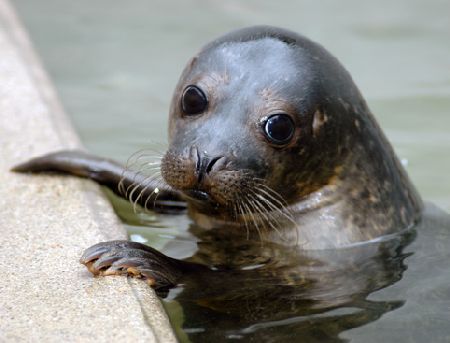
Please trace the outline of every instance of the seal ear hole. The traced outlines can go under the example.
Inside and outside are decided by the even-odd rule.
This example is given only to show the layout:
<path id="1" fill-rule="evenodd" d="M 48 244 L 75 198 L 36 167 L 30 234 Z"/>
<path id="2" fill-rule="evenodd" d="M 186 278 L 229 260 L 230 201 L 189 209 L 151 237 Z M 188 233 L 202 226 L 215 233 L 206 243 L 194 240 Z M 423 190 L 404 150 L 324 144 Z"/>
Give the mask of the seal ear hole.
<path id="1" fill-rule="evenodd" d="M 266 137 L 270 143 L 277 145 L 285 145 L 290 142 L 294 135 L 295 129 L 295 125 L 293 120 L 288 114 L 284 113 L 278 113 L 270 116 L 263 121 L 263 130 Z"/>
<path id="2" fill-rule="evenodd" d="M 181 101 L 181 108 L 184 113 L 188 115 L 194 115 L 202 113 L 205 111 L 208 105 L 208 101 L 206 96 L 204 92 L 197 86 L 193 85 L 188 85 L 185 89 L 182 94 Z"/>
<path id="3" fill-rule="evenodd" d="M 317 137 L 319 134 L 324 125 L 327 121 L 327 117 L 325 113 L 324 112 L 320 110 L 316 110 L 316 111 L 314 114 L 312 126 L 313 134 L 314 137 Z"/>

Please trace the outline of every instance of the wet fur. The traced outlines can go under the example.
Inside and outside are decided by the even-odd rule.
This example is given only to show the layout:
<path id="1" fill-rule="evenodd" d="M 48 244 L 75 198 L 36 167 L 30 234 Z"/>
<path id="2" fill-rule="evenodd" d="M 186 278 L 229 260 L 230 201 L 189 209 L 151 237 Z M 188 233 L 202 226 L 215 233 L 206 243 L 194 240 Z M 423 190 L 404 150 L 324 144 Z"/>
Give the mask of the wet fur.
<path id="1" fill-rule="evenodd" d="M 183 73 L 175 92 L 170 111 L 169 152 L 162 161 L 163 176 L 168 184 L 179 190 L 198 187 L 192 161 L 186 154 L 186 147 L 194 147 L 210 156 L 225 156 L 228 165 L 209 177 L 208 191 L 215 191 L 214 197 L 219 204 L 214 212 L 209 208 L 209 216 L 237 222 L 240 216 L 226 216 L 242 196 L 240 184 L 247 183 L 245 194 L 253 194 L 262 185 L 278 196 L 277 200 L 284 205 L 270 203 L 292 214 L 297 224 L 282 228 L 287 236 L 303 237 L 303 248 L 330 248 L 369 240 L 410 227 L 420 220 L 422 202 L 350 76 L 337 60 L 318 44 L 292 32 L 268 27 L 256 27 L 229 34 L 206 46 L 188 65 Z M 296 124 L 295 140 L 281 148 L 271 146 L 264 137 L 258 124 L 268 115 L 278 111 L 290 113 Z M 208 96 L 209 106 L 205 113 L 194 117 L 183 116 L 179 105 L 181 92 L 189 84 L 198 84 Z M 251 206 L 240 213 L 253 213 L 257 216 L 274 211 Z M 190 176 L 187 183 L 174 175 L 182 171 Z M 194 203 L 188 201 L 194 212 L 205 212 Z M 257 196 L 247 195 L 248 203 L 256 200 Z M 277 240 L 280 234 L 275 234 L 268 240 Z M 256 178 L 260 182 L 246 182 Z M 248 220 L 256 225 L 258 220 Z"/>

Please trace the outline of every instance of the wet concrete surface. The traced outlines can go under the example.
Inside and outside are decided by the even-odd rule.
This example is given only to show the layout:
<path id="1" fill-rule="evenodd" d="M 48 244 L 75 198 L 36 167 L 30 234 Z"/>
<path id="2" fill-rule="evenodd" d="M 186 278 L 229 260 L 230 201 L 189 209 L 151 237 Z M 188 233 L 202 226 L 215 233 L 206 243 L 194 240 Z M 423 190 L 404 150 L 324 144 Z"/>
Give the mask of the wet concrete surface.
<path id="1" fill-rule="evenodd" d="M 0 0 L 0 231 L 0 341 L 66 341 L 129 341 L 166 342 L 175 341 L 168 319 L 153 291 L 143 282 L 123 277 L 94 278 L 78 261 L 84 249 L 97 242 L 115 239 L 126 239 L 126 233 L 98 186 L 90 182 L 69 177 L 42 175 L 23 175 L 11 173 L 9 169 L 15 164 L 34 156 L 61 149 L 83 148 L 57 100 L 53 88 L 34 53 L 20 23 L 8 2 Z"/>

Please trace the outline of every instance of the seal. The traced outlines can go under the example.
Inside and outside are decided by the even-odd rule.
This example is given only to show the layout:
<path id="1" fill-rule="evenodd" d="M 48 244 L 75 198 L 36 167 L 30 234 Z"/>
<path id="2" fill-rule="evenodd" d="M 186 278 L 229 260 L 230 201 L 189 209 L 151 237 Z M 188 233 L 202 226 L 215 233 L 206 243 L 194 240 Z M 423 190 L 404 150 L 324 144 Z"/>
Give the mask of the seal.
<path id="1" fill-rule="evenodd" d="M 421 219 L 422 201 L 351 77 L 338 60 L 317 43 L 288 30 L 266 26 L 256 26 L 231 32 L 204 46 L 199 53 L 188 62 L 175 89 L 169 115 L 169 147 L 161 162 L 162 185 L 110 161 L 79 152 L 61 152 L 37 158 L 18 166 L 13 170 L 25 172 L 58 171 L 90 178 L 109 187 L 124 197 L 133 186 L 132 200 L 148 207 L 148 199 L 158 193 L 158 200 L 151 202 L 158 209 L 183 209 L 185 203 L 191 217 L 202 227 L 236 231 L 249 238 L 304 249 L 335 249 L 373 240 L 414 226 Z M 128 273 L 145 277 L 155 287 L 174 285 L 185 271 L 204 270 L 204 266 L 168 258 L 153 249 L 135 242 L 115 241 L 98 244 L 86 250 L 81 260 L 95 274 L 113 274 Z"/>

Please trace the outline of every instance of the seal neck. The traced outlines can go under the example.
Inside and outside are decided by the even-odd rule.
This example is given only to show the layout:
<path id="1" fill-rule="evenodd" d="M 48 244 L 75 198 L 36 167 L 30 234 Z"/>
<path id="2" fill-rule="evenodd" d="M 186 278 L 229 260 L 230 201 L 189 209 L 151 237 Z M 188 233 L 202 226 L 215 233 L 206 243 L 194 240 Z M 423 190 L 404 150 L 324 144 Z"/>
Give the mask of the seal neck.
<path id="1" fill-rule="evenodd" d="M 291 211 L 295 213 L 300 235 L 306 243 L 305 247 L 314 249 L 344 246 L 358 242 L 368 241 L 412 227 L 420 220 L 423 206 L 422 201 L 415 188 L 410 181 L 406 172 L 394 152 L 392 147 L 371 114 L 366 112 L 363 116 L 355 117 L 351 134 L 345 144 L 347 153 L 341 161 L 341 165 L 335 167 L 336 173 L 330 178 L 330 182 L 293 205 Z"/>

